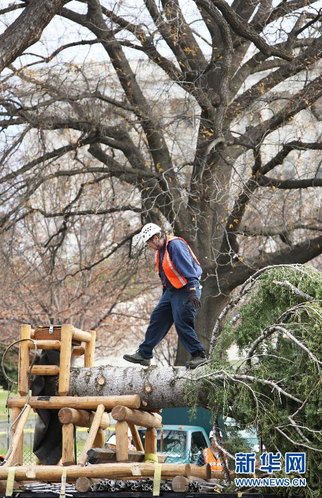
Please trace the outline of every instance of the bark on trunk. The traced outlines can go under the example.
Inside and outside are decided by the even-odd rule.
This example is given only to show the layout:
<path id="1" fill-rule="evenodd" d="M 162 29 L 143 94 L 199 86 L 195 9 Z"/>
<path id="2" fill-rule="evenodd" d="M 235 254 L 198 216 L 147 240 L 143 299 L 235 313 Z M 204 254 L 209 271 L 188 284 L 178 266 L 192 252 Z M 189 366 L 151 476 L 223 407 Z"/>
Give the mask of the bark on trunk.
<path id="1" fill-rule="evenodd" d="M 148 368 L 136 367 L 125 367 L 101 366 L 90 368 L 73 368 L 71 371 L 69 394 L 83 396 L 107 396 L 119 394 L 139 394 L 146 405 L 144 404 L 144 410 L 158 410 L 162 408 L 173 407 L 180 407 L 188 405 L 185 399 L 185 388 L 188 383 L 195 380 L 196 376 L 200 374 L 200 369 L 197 371 L 190 371 L 185 368 L 171 367 L 167 367 L 161 368 L 153 366 Z M 199 406 L 206 406 L 206 398 L 203 392 L 199 393 Z"/>
<path id="2" fill-rule="evenodd" d="M 203 283 L 201 303 L 201 307 L 196 316 L 195 327 L 196 332 L 199 339 L 208 354 L 213 330 L 216 321 L 221 312 L 230 300 L 230 295 L 221 294 L 216 297 L 212 297 L 219 293 L 215 278 L 209 278 Z M 190 358 L 189 354 L 182 344 L 178 340 L 178 345 L 175 364 L 179 366 L 184 365 Z"/>

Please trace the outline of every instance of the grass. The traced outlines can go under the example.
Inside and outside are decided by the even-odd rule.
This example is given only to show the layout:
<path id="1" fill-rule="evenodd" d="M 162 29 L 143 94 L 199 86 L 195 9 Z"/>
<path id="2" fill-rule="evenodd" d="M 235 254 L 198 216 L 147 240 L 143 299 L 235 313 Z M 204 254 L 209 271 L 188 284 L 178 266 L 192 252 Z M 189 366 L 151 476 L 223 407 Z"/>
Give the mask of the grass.
<path id="1" fill-rule="evenodd" d="M 8 417 L 6 405 L 7 395 L 7 391 L 0 389 L 0 421 L 5 420 L 7 420 Z"/>

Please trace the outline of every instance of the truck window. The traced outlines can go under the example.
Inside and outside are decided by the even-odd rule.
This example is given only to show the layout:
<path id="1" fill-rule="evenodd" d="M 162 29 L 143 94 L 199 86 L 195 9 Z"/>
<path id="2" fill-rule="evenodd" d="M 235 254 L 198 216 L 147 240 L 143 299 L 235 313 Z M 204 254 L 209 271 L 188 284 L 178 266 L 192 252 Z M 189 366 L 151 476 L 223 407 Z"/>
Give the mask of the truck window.
<path id="1" fill-rule="evenodd" d="M 186 448 L 187 444 L 186 437 L 186 433 L 182 431 L 176 430 L 164 430 L 163 435 L 163 454 L 167 456 L 167 463 L 175 462 L 186 458 Z M 160 429 L 157 429 L 157 451 L 160 452 L 161 450 L 161 433 Z M 139 431 L 143 445 L 144 445 L 145 441 L 145 430 L 139 429 Z"/>
<path id="2" fill-rule="evenodd" d="M 208 446 L 205 438 L 202 432 L 200 431 L 196 431 L 191 433 L 191 454 L 190 458 L 192 463 L 196 463 L 197 462 L 200 451 Z"/>

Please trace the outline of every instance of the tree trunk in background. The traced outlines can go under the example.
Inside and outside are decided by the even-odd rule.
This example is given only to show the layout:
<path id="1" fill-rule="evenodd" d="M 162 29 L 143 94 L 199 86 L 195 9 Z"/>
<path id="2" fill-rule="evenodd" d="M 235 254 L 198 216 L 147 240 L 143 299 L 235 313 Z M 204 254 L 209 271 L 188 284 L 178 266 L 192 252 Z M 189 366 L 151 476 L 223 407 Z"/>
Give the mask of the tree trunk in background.
<path id="1" fill-rule="evenodd" d="M 156 410 L 169 407 L 182 407 L 187 405 L 185 398 L 185 388 L 189 381 L 195 381 L 196 375 L 195 371 L 190 371 L 185 368 L 171 367 L 166 367 L 162 368 L 156 367 L 143 368 L 139 366 L 135 367 L 126 367 L 102 366 L 100 367 L 71 369 L 70 388 L 69 395 L 90 396 L 99 396 L 120 395 L 139 394 L 147 404 L 144 408 L 148 410 Z M 206 406 L 206 397 L 202 391 L 199 395 L 199 406 Z"/>
<path id="2" fill-rule="evenodd" d="M 229 293 L 224 293 L 214 298 L 212 297 L 218 294 L 218 286 L 214 287 L 215 278 L 209 278 L 203 283 L 201 303 L 201 307 L 198 312 L 196 317 L 195 328 L 199 339 L 208 354 L 213 329 L 216 321 L 219 315 L 230 300 Z M 190 358 L 190 354 L 186 350 L 178 339 L 178 345 L 175 365 L 184 365 Z"/>

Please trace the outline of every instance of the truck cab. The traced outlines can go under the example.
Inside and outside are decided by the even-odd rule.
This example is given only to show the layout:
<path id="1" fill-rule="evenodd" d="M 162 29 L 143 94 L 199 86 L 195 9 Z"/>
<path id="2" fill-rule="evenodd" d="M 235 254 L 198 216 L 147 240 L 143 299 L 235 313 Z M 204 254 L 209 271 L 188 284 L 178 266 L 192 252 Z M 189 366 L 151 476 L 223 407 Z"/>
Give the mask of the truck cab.
<path id="1" fill-rule="evenodd" d="M 165 456 L 166 456 L 166 463 L 197 463 L 198 456 L 201 450 L 212 445 L 204 428 L 199 426 L 181 425 L 163 425 L 163 431 L 157 428 L 157 451 Z M 141 427 L 140 426 L 139 431 L 143 444 L 145 440 L 145 428 Z"/>

